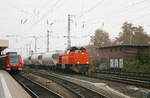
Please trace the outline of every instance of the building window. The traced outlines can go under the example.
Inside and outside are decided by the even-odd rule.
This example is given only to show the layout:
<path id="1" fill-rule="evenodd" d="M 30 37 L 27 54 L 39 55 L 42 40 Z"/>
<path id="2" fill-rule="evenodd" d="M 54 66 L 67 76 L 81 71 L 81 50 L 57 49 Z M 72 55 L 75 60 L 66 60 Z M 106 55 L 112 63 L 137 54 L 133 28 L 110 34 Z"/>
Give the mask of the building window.
<path id="1" fill-rule="evenodd" d="M 118 59 L 115 59 L 115 63 L 114 67 L 117 68 L 118 68 Z"/>
<path id="2" fill-rule="evenodd" d="M 119 68 L 123 68 L 123 58 L 120 58 L 119 61 Z"/>
<path id="3" fill-rule="evenodd" d="M 110 68 L 114 68 L 114 59 L 111 58 L 110 61 Z"/>

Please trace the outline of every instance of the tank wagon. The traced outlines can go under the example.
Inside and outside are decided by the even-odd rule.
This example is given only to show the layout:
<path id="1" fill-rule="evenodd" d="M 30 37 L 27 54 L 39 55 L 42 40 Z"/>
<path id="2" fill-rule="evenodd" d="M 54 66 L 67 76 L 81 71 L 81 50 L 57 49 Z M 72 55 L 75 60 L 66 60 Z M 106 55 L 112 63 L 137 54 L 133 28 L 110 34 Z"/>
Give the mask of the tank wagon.
<path id="1" fill-rule="evenodd" d="M 55 62 L 54 58 L 52 58 L 52 55 L 54 54 L 50 53 L 45 53 L 47 54 L 43 54 L 41 60 L 42 58 L 42 65 L 40 65 L 40 67 L 45 68 L 54 69 L 56 65 Z"/>
<path id="2" fill-rule="evenodd" d="M 39 54 L 35 54 L 28 57 L 24 58 L 24 64 L 27 66 L 39 68 L 46 69 L 48 69 L 46 68 L 51 69 L 56 68 L 56 58 L 52 58 L 54 57 L 52 56 L 56 54 L 48 53 L 43 53 Z"/>
<path id="3" fill-rule="evenodd" d="M 25 57 L 23 60 L 24 65 L 31 65 L 32 64 L 31 60 L 31 56 L 27 56 L 29 57 Z"/>

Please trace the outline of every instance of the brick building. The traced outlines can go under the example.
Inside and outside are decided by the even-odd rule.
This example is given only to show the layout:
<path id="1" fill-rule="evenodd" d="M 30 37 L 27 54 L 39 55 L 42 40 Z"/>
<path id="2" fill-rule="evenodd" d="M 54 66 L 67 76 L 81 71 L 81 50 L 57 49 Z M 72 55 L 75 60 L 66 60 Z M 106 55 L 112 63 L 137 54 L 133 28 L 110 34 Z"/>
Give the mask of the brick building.
<path id="1" fill-rule="evenodd" d="M 115 45 L 117 46 L 113 46 L 99 47 L 97 49 L 98 53 L 98 57 L 100 62 L 99 68 L 102 69 L 117 68 L 123 68 L 124 62 L 124 61 L 129 60 L 136 60 L 136 58 L 138 50 L 141 50 L 142 52 L 147 54 L 149 51 L 149 46 L 147 45 Z"/>

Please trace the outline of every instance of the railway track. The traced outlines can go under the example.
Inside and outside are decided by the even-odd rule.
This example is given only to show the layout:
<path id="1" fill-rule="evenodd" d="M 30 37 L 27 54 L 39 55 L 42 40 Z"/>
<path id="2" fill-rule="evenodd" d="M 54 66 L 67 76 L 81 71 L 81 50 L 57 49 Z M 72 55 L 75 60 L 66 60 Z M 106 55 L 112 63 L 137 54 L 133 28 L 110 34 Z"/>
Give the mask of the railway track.
<path id="1" fill-rule="evenodd" d="M 146 80 L 146 77 L 144 77 L 138 76 L 140 77 L 137 76 L 135 77 L 131 75 L 126 75 L 128 74 L 125 75 L 121 74 L 123 75 L 110 73 L 105 74 L 107 73 L 103 74 L 105 73 L 91 73 L 87 75 L 90 77 L 98 78 L 102 79 L 109 80 L 122 83 L 127 84 L 134 85 L 146 88 L 150 88 L 150 82 L 148 77 Z"/>
<path id="2" fill-rule="evenodd" d="M 96 71 L 95 73 L 109 74 L 117 75 L 126 76 L 134 77 L 139 78 L 137 77 L 141 78 L 145 79 L 143 78 L 149 79 L 150 77 L 150 73 L 144 73 L 130 72 L 125 72 L 119 71 L 121 72 L 117 71 L 116 72 L 110 71 Z"/>
<path id="3" fill-rule="evenodd" d="M 47 74 L 39 72 L 32 72 L 32 74 L 45 78 L 53 81 L 57 83 L 58 84 L 59 84 L 70 91 L 74 93 L 79 97 L 76 98 L 110 98 L 105 95 L 99 93 L 87 88 L 83 87 L 79 85 L 63 79 L 58 77 L 59 76 L 55 76 L 51 74 Z"/>
<path id="4" fill-rule="evenodd" d="M 119 72 L 121 73 L 117 72 L 105 72 L 101 71 L 103 72 L 97 72 L 91 73 L 84 75 L 92 78 L 94 78 L 108 80 L 116 82 L 118 82 L 131 85 L 135 85 L 139 87 L 150 88 L 150 74 L 136 73 L 131 73 Z"/>
<path id="5" fill-rule="evenodd" d="M 64 98 L 64 97 L 52 91 L 36 82 L 30 79 L 20 75 L 13 75 L 13 76 L 25 89 L 33 98 Z"/>

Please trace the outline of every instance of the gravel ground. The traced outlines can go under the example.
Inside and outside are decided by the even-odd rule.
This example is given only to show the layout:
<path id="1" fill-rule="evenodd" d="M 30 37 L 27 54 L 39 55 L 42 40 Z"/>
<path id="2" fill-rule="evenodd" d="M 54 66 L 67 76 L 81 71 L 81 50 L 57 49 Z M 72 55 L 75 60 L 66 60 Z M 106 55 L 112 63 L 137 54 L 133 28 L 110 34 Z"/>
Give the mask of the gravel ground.
<path id="1" fill-rule="evenodd" d="M 149 89 L 142 88 L 138 88 L 138 87 L 125 84 L 114 82 L 100 79 L 92 78 L 84 76 L 72 74 L 73 75 L 64 74 L 71 77 L 80 79 L 88 81 L 95 83 L 104 83 L 110 87 L 120 92 L 133 98 L 146 98 L 142 96 L 144 96 L 144 92 L 148 90 Z"/>
<path id="2" fill-rule="evenodd" d="M 69 91 L 63 87 L 57 84 L 50 80 L 40 77 L 37 76 L 30 73 L 28 74 L 21 73 L 22 75 L 31 79 L 39 83 L 53 91 L 63 96 L 65 97 L 63 98 L 76 98 L 73 93 Z"/>
<path id="3" fill-rule="evenodd" d="M 110 87 L 111 88 L 115 89 L 117 91 L 129 96 L 133 98 L 149 98 L 147 97 L 142 97 L 146 94 L 144 94 L 148 89 L 141 88 L 137 88 L 137 87 L 125 84 L 114 82 L 101 79 L 92 78 L 84 76 L 83 76 L 76 74 L 70 74 L 66 73 L 68 74 L 55 72 L 52 71 L 48 73 L 50 73 L 55 73 L 63 75 L 68 76 L 79 79 L 89 81 L 95 83 L 104 83 Z M 42 70 L 42 72 L 45 71 L 43 72 L 47 73 L 49 72 Z M 72 98 L 70 97 L 64 97 L 67 98 Z"/>

